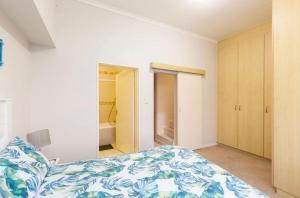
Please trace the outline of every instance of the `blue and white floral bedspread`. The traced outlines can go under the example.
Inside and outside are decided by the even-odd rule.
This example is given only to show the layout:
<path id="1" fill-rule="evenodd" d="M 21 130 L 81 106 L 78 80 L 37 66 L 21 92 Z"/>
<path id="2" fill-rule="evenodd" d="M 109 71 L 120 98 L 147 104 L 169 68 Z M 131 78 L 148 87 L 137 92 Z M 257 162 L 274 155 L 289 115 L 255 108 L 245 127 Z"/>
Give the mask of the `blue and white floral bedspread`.
<path id="1" fill-rule="evenodd" d="M 154 197 L 189 197 L 218 198 L 225 197 L 232 198 L 236 197 L 243 198 L 258 198 L 267 196 L 244 182 L 218 166 L 211 163 L 192 151 L 178 147 L 168 146 L 163 146 L 142 152 L 118 157 L 86 161 L 80 161 L 72 163 L 53 166 L 49 171 L 39 191 L 39 197 L 48 197 L 62 198 L 67 197 L 90 198 L 99 197 L 103 198 L 110 197 L 120 198 L 125 197 Z"/>

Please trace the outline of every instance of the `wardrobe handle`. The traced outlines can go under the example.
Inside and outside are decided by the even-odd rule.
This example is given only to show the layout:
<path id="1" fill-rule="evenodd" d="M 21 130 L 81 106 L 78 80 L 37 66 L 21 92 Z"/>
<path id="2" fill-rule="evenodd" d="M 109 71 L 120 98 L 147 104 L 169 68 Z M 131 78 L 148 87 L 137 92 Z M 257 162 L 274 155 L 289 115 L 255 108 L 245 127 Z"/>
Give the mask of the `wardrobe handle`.
<path id="1" fill-rule="evenodd" d="M 266 106 L 265 111 L 265 113 L 269 113 L 269 109 L 268 106 Z"/>
<path id="2" fill-rule="evenodd" d="M 240 104 L 238 109 L 239 109 L 240 112 L 241 110 L 241 106 Z"/>
<path id="3" fill-rule="evenodd" d="M 236 104 L 234 108 L 236 112 L 237 109 L 237 105 Z"/>

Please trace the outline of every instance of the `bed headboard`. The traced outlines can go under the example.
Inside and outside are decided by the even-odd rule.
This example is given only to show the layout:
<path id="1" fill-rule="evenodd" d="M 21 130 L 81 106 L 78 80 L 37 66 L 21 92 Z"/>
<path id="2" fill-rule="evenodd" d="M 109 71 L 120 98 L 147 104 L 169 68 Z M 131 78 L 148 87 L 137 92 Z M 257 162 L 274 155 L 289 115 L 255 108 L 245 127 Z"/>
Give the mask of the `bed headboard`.
<path id="1" fill-rule="evenodd" d="M 11 100 L 7 98 L 0 98 L 0 150 L 1 150 L 6 147 L 6 146 L 10 140 L 11 126 Z"/>

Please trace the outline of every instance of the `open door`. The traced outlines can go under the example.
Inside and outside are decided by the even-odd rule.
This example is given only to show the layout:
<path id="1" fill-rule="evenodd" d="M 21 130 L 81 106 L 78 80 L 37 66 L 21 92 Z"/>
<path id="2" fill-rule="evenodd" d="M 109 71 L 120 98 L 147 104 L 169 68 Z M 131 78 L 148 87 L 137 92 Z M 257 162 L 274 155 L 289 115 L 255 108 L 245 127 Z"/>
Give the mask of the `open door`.
<path id="1" fill-rule="evenodd" d="M 135 115 L 134 116 L 135 108 L 135 72 L 132 70 L 125 70 L 116 75 L 116 107 L 117 111 L 116 120 L 116 145 L 117 149 L 124 153 L 129 153 L 134 152 L 134 131 L 135 125 L 134 121 Z"/>
<path id="2" fill-rule="evenodd" d="M 175 142 L 175 137 L 176 127 L 175 129 L 176 121 L 176 111 L 177 107 L 176 100 L 176 74 L 172 74 L 162 73 L 156 72 L 154 78 L 154 137 L 155 145 L 159 146 L 162 145 L 173 145 Z"/>
<path id="3" fill-rule="evenodd" d="M 198 75 L 189 74 L 185 73 L 178 73 L 177 78 L 177 141 L 179 146 L 185 147 L 191 149 L 199 149 L 202 145 L 203 122 L 202 119 L 202 87 L 202 77 Z"/>

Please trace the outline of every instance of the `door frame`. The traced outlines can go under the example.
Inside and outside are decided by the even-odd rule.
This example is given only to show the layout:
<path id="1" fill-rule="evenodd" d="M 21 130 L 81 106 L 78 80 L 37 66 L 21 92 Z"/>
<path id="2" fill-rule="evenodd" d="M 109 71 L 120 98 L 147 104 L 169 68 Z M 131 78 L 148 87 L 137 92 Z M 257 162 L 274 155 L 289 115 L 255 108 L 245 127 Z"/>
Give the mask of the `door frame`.
<path id="1" fill-rule="evenodd" d="M 134 99 L 135 97 L 134 106 L 134 151 L 137 152 L 139 151 L 139 69 L 136 67 L 127 66 L 111 64 L 101 63 L 97 63 L 96 69 L 97 91 L 96 89 L 97 100 L 96 98 L 97 104 L 96 102 L 97 110 L 97 130 L 96 134 L 97 140 L 96 139 L 97 146 L 96 150 L 97 158 L 99 158 L 99 149 L 100 141 L 99 143 L 100 129 L 100 122 L 99 124 L 100 116 L 100 100 L 99 102 L 100 96 L 100 85 L 99 81 L 100 77 L 99 74 L 101 65 L 102 66 L 112 67 L 116 68 L 125 69 L 129 69 L 133 71 L 134 73 Z"/>
<path id="2" fill-rule="evenodd" d="M 157 88 L 156 79 L 156 75 L 163 74 L 175 75 L 174 90 L 174 121 L 173 119 L 174 125 L 174 134 L 173 145 L 178 145 L 177 130 L 177 91 L 177 76 L 178 72 L 174 71 L 169 71 L 158 69 L 153 69 L 153 83 L 154 87 L 153 94 L 153 102 L 154 100 L 153 111 L 154 112 L 153 119 L 154 117 L 153 124 L 154 127 L 153 136 L 154 134 L 153 139 L 155 145 L 155 137 L 157 124 L 156 119 L 156 107 L 157 103 L 156 94 L 156 86 Z"/>

